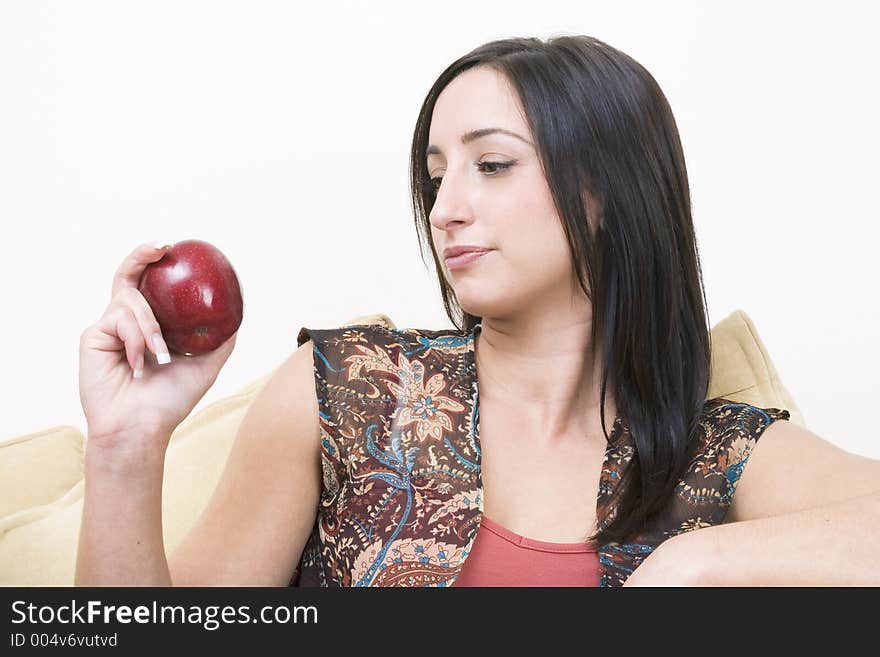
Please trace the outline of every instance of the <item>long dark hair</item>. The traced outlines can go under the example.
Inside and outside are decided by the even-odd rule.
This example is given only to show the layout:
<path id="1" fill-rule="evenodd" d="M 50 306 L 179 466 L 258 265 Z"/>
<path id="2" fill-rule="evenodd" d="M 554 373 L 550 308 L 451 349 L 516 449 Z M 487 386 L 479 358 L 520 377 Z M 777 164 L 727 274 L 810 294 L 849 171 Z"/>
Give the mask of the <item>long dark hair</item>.
<path id="1" fill-rule="evenodd" d="M 451 64 L 434 83 L 422 106 L 413 135 L 410 170 L 412 199 L 423 262 L 427 268 L 426 246 L 430 246 L 447 315 L 458 330 L 471 331 L 482 319 L 464 311 L 447 283 L 432 238 L 428 218 L 436 196 L 425 164 L 429 130 L 436 99 L 449 82 L 459 74 L 478 65 L 504 74 L 519 97 L 540 156 L 543 171 L 568 240 L 574 271 L 592 306 L 592 343 L 602 359 L 601 422 L 609 440 L 604 411 L 607 386 L 612 385 L 619 414 L 628 426 L 636 449 L 624 479 L 618 485 L 612 514 L 591 538 L 602 544 L 621 541 L 646 528 L 647 522 L 670 498 L 689 461 L 690 450 L 700 435 L 699 419 L 706 400 L 710 369 L 710 327 L 692 216 L 685 160 L 672 110 L 654 77 L 631 57 L 597 39 L 586 36 L 556 36 L 544 42 L 536 38 L 510 38 L 485 43 Z M 602 209 L 603 221 L 591 230 L 584 191 L 590 194 Z"/>

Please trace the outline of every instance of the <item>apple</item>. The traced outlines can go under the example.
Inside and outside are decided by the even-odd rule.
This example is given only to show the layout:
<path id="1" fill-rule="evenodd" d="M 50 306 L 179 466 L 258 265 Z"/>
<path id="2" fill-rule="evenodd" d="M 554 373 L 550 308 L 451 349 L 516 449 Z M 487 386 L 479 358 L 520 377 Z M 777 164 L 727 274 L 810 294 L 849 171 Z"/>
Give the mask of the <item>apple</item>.
<path id="1" fill-rule="evenodd" d="M 162 258 L 146 267 L 137 287 L 151 307 L 170 351 L 189 356 L 204 354 L 216 349 L 237 331 L 243 319 L 243 303 L 239 280 L 230 262 L 218 248 L 204 241 L 192 239 L 175 243 Z"/>

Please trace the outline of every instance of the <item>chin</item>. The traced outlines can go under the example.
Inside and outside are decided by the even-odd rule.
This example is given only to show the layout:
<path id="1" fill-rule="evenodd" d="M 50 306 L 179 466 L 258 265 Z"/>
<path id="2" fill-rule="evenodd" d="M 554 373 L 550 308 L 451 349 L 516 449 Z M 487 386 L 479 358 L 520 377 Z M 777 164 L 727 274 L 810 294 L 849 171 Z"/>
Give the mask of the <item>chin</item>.
<path id="1" fill-rule="evenodd" d="M 480 298 L 476 298 L 472 296 L 462 295 L 458 297 L 459 305 L 463 311 L 471 315 L 482 318 L 489 317 L 503 317 L 509 315 L 511 311 L 515 311 L 515 305 L 510 303 L 511 300 L 500 298 L 496 296 L 490 299 L 484 297 Z"/>

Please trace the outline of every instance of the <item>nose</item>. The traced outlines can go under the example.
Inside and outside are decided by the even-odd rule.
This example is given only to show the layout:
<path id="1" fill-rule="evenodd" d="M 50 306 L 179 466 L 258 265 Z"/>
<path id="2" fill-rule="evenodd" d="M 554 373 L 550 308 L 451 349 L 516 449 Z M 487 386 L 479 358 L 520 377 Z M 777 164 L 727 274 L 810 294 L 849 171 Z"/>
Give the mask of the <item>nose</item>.
<path id="1" fill-rule="evenodd" d="M 467 225 L 473 222 L 473 209 L 465 185 L 457 185 L 451 174 L 447 173 L 443 178 L 429 216 L 429 223 L 438 230 L 447 231 L 461 225 Z"/>

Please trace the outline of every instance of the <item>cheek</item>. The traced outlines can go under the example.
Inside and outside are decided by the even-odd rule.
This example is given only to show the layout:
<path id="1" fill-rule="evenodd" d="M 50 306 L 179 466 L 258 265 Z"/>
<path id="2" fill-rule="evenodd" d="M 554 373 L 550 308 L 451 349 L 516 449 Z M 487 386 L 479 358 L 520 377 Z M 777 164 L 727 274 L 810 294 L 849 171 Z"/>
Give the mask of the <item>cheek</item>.
<path id="1" fill-rule="evenodd" d="M 518 277 L 523 279 L 522 283 L 526 285 L 534 284 L 535 282 L 550 283 L 567 279 L 571 268 L 568 244 L 560 228 L 549 222 L 538 225 L 536 221 L 531 227 L 525 228 L 517 234 L 509 254 L 509 262 L 518 273 Z"/>
<path id="2" fill-rule="evenodd" d="M 567 267 L 570 259 L 568 243 L 563 227 L 553 205 L 549 199 L 534 195 L 528 197 L 522 197 L 519 203 L 511 207 L 507 217 L 504 241 L 511 259 L 532 270 L 546 269 L 545 275 L 557 270 L 560 266 Z"/>

